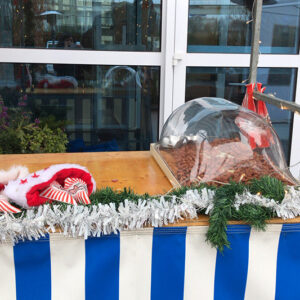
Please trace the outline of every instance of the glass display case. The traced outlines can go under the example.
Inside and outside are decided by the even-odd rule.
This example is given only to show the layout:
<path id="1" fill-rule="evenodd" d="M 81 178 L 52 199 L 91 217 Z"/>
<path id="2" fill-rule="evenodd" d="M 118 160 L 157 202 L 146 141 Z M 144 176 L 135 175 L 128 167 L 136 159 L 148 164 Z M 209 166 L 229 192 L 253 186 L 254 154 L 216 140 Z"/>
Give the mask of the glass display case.
<path id="1" fill-rule="evenodd" d="M 167 170 L 168 176 L 174 186 L 187 185 L 203 182 L 218 185 L 233 181 L 246 183 L 256 178 L 267 175 L 275 177 L 287 184 L 292 185 L 297 183 L 290 173 L 287 167 L 280 142 L 276 133 L 270 124 L 259 115 L 232 102 L 219 98 L 204 97 L 190 101 L 173 112 L 164 125 L 159 142 L 152 145 L 152 153 L 163 169 Z"/>

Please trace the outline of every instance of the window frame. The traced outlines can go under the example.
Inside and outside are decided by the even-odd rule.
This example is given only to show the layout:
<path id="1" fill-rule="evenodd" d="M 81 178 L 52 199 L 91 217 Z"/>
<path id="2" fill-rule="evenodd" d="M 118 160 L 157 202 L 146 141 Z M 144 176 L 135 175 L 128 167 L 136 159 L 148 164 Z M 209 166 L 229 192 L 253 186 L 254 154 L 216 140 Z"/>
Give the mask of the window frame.
<path id="1" fill-rule="evenodd" d="M 53 63 L 76 64 L 107 65 L 156 66 L 160 66 L 160 83 L 159 132 L 161 132 L 164 123 L 173 110 L 185 103 L 186 68 L 195 66 L 200 67 L 250 67 L 250 54 L 222 53 L 188 53 L 187 48 L 188 28 L 189 0 L 161 0 L 162 9 L 161 14 L 161 52 L 142 52 L 83 50 L 26 49 L 12 48 L 0 48 L 0 63 L 42 63 L 49 64 Z M 258 67 L 274 67 L 297 68 L 297 78 L 295 94 L 295 102 L 300 104 L 300 50 L 298 54 L 261 54 L 259 58 Z M 300 115 L 295 114 L 293 120 L 290 160 L 290 166 L 300 161 L 300 139 L 297 137 L 297 133 L 300 129 Z M 296 177 L 300 177 L 300 164 L 291 170 Z"/>
<path id="2" fill-rule="evenodd" d="M 176 0 L 176 23 L 174 56 L 179 58 L 174 68 L 173 111 L 185 102 L 186 74 L 186 67 L 250 67 L 250 54 L 228 53 L 191 53 L 187 52 L 188 23 L 189 5 L 189 0 Z M 260 54 L 258 63 L 258 67 L 283 68 L 297 68 L 296 72 L 297 76 L 295 90 L 295 103 L 300 104 L 300 48 L 298 54 Z M 293 119 L 291 141 L 290 162 L 290 166 L 292 166 L 300 161 L 300 140 L 297 136 L 297 134 L 300 130 L 300 115 L 295 113 Z M 300 178 L 300 163 L 296 166 L 291 168 L 291 171 L 296 178 Z"/>

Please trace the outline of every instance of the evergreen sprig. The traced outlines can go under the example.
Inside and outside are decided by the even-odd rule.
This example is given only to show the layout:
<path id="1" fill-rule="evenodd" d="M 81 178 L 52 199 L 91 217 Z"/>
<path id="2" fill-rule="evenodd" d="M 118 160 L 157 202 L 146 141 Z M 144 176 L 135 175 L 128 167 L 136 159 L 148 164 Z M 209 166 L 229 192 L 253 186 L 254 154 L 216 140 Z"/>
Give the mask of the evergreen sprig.
<path id="1" fill-rule="evenodd" d="M 259 179 L 253 179 L 251 183 L 247 185 L 233 182 L 217 189 L 214 201 L 214 207 L 209 218 L 209 228 L 207 234 L 207 239 L 212 245 L 220 250 L 220 252 L 223 252 L 225 246 L 230 247 L 226 232 L 229 219 L 230 220 L 236 220 L 243 221 L 260 230 L 264 230 L 266 226 L 266 221 L 276 216 L 275 213 L 269 208 L 268 208 L 253 204 L 245 204 L 240 206 L 238 211 L 235 209 L 234 204 L 235 194 L 242 194 L 246 189 L 250 191 L 251 194 L 260 194 L 265 197 L 270 199 L 274 199 L 276 202 L 281 203 L 284 197 L 284 184 L 277 179 L 268 176 L 264 176 Z"/>
<path id="2" fill-rule="evenodd" d="M 253 179 L 250 185 L 249 186 L 249 190 L 252 194 L 256 194 L 259 193 L 263 196 L 270 199 L 273 199 L 278 202 L 281 203 L 285 195 L 284 186 L 283 182 L 273 177 L 265 176 L 264 176 L 259 179 Z"/>
<path id="3" fill-rule="evenodd" d="M 239 210 L 234 209 L 233 212 L 231 220 L 242 220 L 259 230 L 264 230 L 266 226 L 266 221 L 276 216 L 274 212 L 269 208 L 264 207 L 252 204 L 245 204 L 240 206 Z"/>
<path id="4" fill-rule="evenodd" d="M 137 203 L 139 198 L 140 199 L 147 199 L 154 198 L 156 197 L 152 197 L 148 194 L 147 193 L 142 195 L 135 194 L 133 190 L 130 188 L 124 188 L 124 189 L 120 191 L 116 191 L 109 187 L 107 187 L 96 191 L 96 192 L 90 195 L 91 205 L 106 204 L 113 203 L 117 206 L 115 207 L 118 208 L 120 204 L 124 202 L 125 200 L 126 199 L 135 203 Z"/>
<path id="5" fill-rule="evenodd" d="M 266 221 L 276 216 L 275 212 L 268 208 L 253 204 L 241 204 L 238 211 L 234 206 L 236 194 L 241 194 L 246 190 L 255 195 L 259 193 L 263 196 L 274 200 L 280 204 L 284 196 L 285 192 L 283 183 L 275 178 L 265 176 L 259 179 L 255 179 L 248 185 L 242 183 L 230 182 L 229 184 L 220 187 L 210 186 L 206 184 L 195 185 L 191 187 L 182 187 L 174 190 L 169 193 L 164 195 L 166 201 L 173 199 L 173 195 L 178 199 L 185 194 L 188 189 L 196 189 L 200 192 L 202 188 L 215 189 L 214 206 L 209 216 L 209 226 L 207 234 L 207 239 L 211 244 L 222 252 L 225 247 L 230 247 L 226 231 L 229 220 L 238 220 L 247 223 L 260 230 L 264 230 L 266 225 Z M 107 204 L 114 203 L 117 209 L 126 199 L 135 203 L 140 199 L 150 200 L 155 199 L 159 200 L 160 196 L 151 196 L 147 193 L 142 195 L 137 194 L 130 188 L 125 188 L 121 191 L 117 191 L 109 187 L 98 190 L 90 195 L 91 204 L 89 206 L 101 204 Z M 58 205 L 61 211 L 66 210 L 69 204 L 62 203 L 58 204 L 53 202 L 49 206 Z M 15 215 L 16 218 L 26 216 L 26 209 L 20 213 Z M 204 214 L 206 210 L 199 210 L 198 214 Z"/>
<path id="6" fill-rule="evenodd" d="M 207 239 L 212 245 L 216 247 L 222 252 L 225 246 L 229 247 L 229 243 L 226 232 L 227 228 L 228 221 L 232 218 L 234 209 L 233 205 L 234 203 L 235 195 L 243 193 L 246 187 L 242 183 L 230 182 L 230 185 L 225 185 L 217 189 L 214 200 L 214 207 L 211 214 L 209 218 L 209 228 L 207 234 Z"/>

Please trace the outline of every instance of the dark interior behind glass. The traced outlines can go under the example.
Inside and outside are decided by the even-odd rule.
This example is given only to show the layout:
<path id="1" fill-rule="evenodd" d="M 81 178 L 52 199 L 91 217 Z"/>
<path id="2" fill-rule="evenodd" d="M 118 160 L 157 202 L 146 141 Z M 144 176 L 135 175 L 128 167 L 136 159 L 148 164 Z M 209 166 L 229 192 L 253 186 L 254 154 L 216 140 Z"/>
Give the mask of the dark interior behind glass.
<path id="1" fill-rule="evenodd" d="M 68 151 L 74 152 L 89 151 L 148 150 L 150 143 L 157 140 L 158 132 L 159 106 L 159 86 L 160 68 L 148 66 L 114 66 L 43 64 L 0 64 L 0 96 L 7 108 L 20 108 L 24 111 L 32 111 L 32 121 L 36 119 L 49 125 L 62 127 L 68 135 Z"/>
<path id="2" fill-rule="evenodd" d="M 245 82 L 249 76 L 249 68 L 224 68 L 206 67 L 188 67 L 186 81 L 186 101 L 205 96 L 224 98 L 241 105 L 245 92 Z M 265 93 L 271 93 L 280 98 L 290 101 L 295 101 L 295 92 L 297 72 L 295 68 L 259 68 L 258 73 L 257 82 L 261 82 L 266 88 Z M 273 125 L 281 141 L 287 161 L 289 161 L 293 118 L 293 114 L 286 110 L 282 110 L 272 105 L 267 104 L 267 108 Z"/>

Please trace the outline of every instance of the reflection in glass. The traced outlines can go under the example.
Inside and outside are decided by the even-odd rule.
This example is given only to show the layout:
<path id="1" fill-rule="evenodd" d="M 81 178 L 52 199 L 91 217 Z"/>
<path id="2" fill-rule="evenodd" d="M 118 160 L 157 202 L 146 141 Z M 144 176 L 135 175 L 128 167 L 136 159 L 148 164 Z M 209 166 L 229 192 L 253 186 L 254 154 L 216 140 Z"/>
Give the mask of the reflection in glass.
<path id="1" fill-rule="evenodd" d="M 188 35 L 188 52 L 220 52 L 243 53 L 250 53 L 251 48 L 252 22 L 246 22 L 252 19 L 252 9 L 253 1 L 245 0 L 190 0 Z M 260 51 L 263 53 L 275 53 L 298 54 L 299 38 L 300 1 L 288 0 L 264 0 L 263 7 L 261 29 L 261 40 Z"/>
<path id="2" fill-rule="evenodd" d="M 21 0 L 0 0 L 0 47 L 52 48 L 71 49 L 115 50 L 132 51 L 160 51 L 161 0 L 125 0 L 121 1 L 109 0 L 31 0 L 25 1 Z"/>
<path id="3" fill-rule="evenodd" d="M 32 112 L 31 119 L 49 125 L 63 127 L 68 135 L 69 142 L 68 151 L 74 152 L 89 151 L 148 150 L 151 142 L 156 141 L 158 132 L 159 98 L 159 67 L 129 66 L 64 65 L 39 64 L 0 64 L 0 97 L 4 101 L 4 105 L 9 108 L 20 107 L 26 111 Z"/>
<path id="4" fill-rule="evenodd" d="M 187 67 L 186 92 L 186 101 L 201 97 L 218 97 L 226 99 L 241 105 L 245 92 L 245 84 L 241 83 L 249 78 L 249 68 L 215 68 Z M 266 88 L 266 93 L 271 93 L 280 98 L 290 101 L 294 101 L 295 96 L 296 76 L 296 69 L 290 68 L 259 68 L 257 82 L 261 82 Z M 287 161 L 289 161 L 292 130 L 293 114 L 286 110 L 282 110 L 272 105 L 267 104 L 267 108 L 274 128 L 279 136 L 282 144 Z"/>

